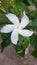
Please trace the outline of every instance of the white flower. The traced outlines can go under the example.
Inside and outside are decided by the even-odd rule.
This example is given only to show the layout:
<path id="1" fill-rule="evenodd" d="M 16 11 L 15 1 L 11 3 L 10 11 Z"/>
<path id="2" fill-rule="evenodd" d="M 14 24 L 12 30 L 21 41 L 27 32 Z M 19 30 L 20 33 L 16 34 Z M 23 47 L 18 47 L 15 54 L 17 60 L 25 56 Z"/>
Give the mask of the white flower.
<path id="1" fill-rule="evenodd" d="M 5 16 L 14 24 L 9 24 L 4 26 L 1 30 L 1 32 L 6 33 L 12 32 L 11 37 L 11 41 L 13 44 L 17 44 L 18 40 L 18 34 L 21 34 L 23 36 L 27 36 L 28 37 L 32 35 L 33 33 L 33 31 L 30 31 L 26 29 L 23 29 L 29 24 L 29 20 L 25 13 L 24 14 L 24 15 L 21 20 L 21 22 L 19 22 L 19 20 L 16 15 L 10 13 Z"/>

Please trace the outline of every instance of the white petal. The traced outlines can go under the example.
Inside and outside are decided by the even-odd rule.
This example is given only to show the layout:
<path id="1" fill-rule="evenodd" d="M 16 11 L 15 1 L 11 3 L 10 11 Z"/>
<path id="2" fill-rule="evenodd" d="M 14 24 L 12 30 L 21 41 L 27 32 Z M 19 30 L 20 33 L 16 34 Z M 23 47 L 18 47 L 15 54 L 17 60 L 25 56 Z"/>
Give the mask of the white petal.
<path id="1" fill-rule="evenodd" d="M 14 24 L 17 25 L 19 25 L 19 20 L 17 16 L 13 14 L 10 13 L 5 16 Z"/>
<path id="2" fill-rule="evenodd" d="M 11 35 L 11 42 L 16 45 L 18 41 L 18 34 L 17 30 L 14 30 Z"/>
<path id="3" fill-rule="evenodd" d="M 33 33 L 33 31 L 25 30 L 19 30 L 19 34 L 21 34 L 23 36 L 27 36 L 28 37 L 32 35 Z"/>
<path id="4" fill-rule="evenodd" d="M 21 20 L 21 24 L 20 27 L 22 28 L 26 27 L 29 23 L 29 19 L 24 13 L 24 15 Z"/>
<path id="5" fill-rule="evenodd" d="M 13 25 L 7 24 L 9 25 L 5 25 L 1 30 L 1 32 L 6 33 L 8 33 L 14 30 L 16 27 L 17 26 Z"/>

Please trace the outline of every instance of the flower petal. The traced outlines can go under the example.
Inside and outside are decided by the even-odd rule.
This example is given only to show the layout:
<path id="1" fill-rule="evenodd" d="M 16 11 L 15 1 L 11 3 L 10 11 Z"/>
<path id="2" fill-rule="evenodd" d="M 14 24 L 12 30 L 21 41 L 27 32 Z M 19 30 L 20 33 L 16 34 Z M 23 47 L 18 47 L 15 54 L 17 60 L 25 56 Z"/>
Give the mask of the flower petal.
<path id="1" fill-rule="evenodd" d="M 5 25 L 1 30 L 1 32 L 6 33 L 8 33 L 14 30 L 16 27 L 17 26 L 13 25 L 7 24 L 9 25 Z"/>
<path id="2" fill-rule="evenodd" d="M 33 33 L 33 31 L 25 30 L 20 30 L 18 31 L 20 35 L 21 34 L 23 36 L 27 36 L 28 37 L 32 35 Z"/>
<path id="3" fill-rule="evenodd" d="M 21 20 L 21 24 L 20 27 L 22 28 L 26 27 L 29 23 L 29 19 L 26 15 L 25 13 Z"/>
<path id="4" fill-rule="evenodd" d="M 17 25 L 19 25 L 19 20 L 17 16 L 13 14 L 10 13 L 5 16 L 14 24 Z"/>
<path id="5" fill-rule="evenodd" d="M 18 41 L 18 34 L 17 30 L 14 30 L 11 35 L 11 42 L 16 45 Z"/>

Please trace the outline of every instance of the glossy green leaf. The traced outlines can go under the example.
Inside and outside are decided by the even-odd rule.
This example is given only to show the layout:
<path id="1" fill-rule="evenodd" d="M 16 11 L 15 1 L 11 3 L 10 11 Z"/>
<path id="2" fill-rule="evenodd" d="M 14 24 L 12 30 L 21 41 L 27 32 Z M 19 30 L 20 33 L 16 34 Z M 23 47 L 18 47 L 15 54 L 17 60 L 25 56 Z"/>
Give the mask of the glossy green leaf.
<path id="1" fill-rule="evenodd" d="M 11 40 L 10 42 L 10 35 L 12 34 L 9 33 L 7 34 L 2 34 L 2 38 L 3 40 L 1 44 L 1 51 L 3 51 L 5 47 L 6 47 L 10 44 Z"/>
<path id="2" fill-rule="evenodd" d="M 37 49 L 37 35 L 33 34 L 30 38 L 30 42 L 33 48 Z"/>
<path id="3" fill-rule="evenodd" d="M 25 50 L 25 48 L 27 48 L 30 42 L 29 38 L 21 36 L 20 34 L 19 37 L 19 41 Z"/>

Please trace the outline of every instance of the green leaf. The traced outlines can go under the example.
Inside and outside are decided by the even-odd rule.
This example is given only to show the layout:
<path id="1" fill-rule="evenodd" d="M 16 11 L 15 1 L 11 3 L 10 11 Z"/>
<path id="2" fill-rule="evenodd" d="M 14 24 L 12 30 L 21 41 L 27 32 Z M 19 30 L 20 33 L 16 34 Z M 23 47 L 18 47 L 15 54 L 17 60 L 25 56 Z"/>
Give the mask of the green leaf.
<path id="1" fill-rule="evenodd" d="M 36 30 L 35 29 L 37 30 L 37 17 L 34 19 L 33 19 L 31 23 L 25 28 L 30 29 Z"/>
<path id="2" fill-rule="evenodd" d="M 2 4 L 0 4 L 0 10 L 5 13 L 6 13 L 6 11 Z"/>
<path id="3" fill-rule="evenodd" d="M 36 57 L 37 59 L 37 50 L 35 50 L 32 52 L 32 56 Z"/>
<path id="4" fill-rule="evenodd" d="M 25 52 L 25 50 L 21 44 L 20 43 L 19 41 L 18 43 L 15 47 L 17 54 L 22 55 L 20 56 L 24 56 Z"/>
<path id="5" fill-rule="evenodd" d="M 27 48 L 30 42 L 29 38 L 21 36 L 20 34 L 19 37 L 19 41 L 25 50 L 25 48 Z"/>
<path id="6" fill-rule="evenodd" d="M 5 47 L 6 47 L 10 44 L 11 40 L 10 42 L 10 37 L 11 33 L 6 33 L 8 34 L 2 34 L 3 43 L 2 41 L 1 46 L 1 51 L 3 51 Z"/>
<path id="7" fill-rule="evenodd" d="M 37 35 L 33 34 L 30 38 L 30 42 L 33 48 L 37 49 Z"/>
<path id="8" fill-rule="evenodd" d="M 36 29 L 37 29 L 37 17 L 33 20 L 32 21 L 30 24 L 30 26 Z"/>
<path id="9" fill-rule="evenodd" d="M 28 9 L 25 3 L 21 2 L 16 2 L 16 6 L 20 9 L 18 10 L 24 11 L 24 9 L 27 13 L 28 11 Z"/>
<path id="10" fill-rule="evenodd" d="M 27 4 L 22 3 L 24 2 L 16 1 L 18 2 L 13 3 L 15 2 L 11 2 L 11 8 L 12 6 L 11 12 L 17 15 L 19 15 L 21 11 L 26 11 L 26 13 L 28 13 L 28 9 L 26 5 Z"/>
<path id="11" fill-rule="evenodd" d="M 34 11 L 30 13 L 28 13 L 29 18 L 31 19 L 35 19 L 37 16 L 37 10 L 35 11 Z"/>
<path id="12" fill-rule="evenodd" d="M 4 14 L 0 13 L 0 25 L 5 24 L 10 24 L 11 23 L 8 19 L 7 17 L 6 19 L 6 16 Z"/>
<path id="13" fill-rule="evenodd" d="M 3 7 L 7 10 L 5 11 L 9 12 L 10 0 L 4 0 L 2 6 L 3 4 Z"/>

